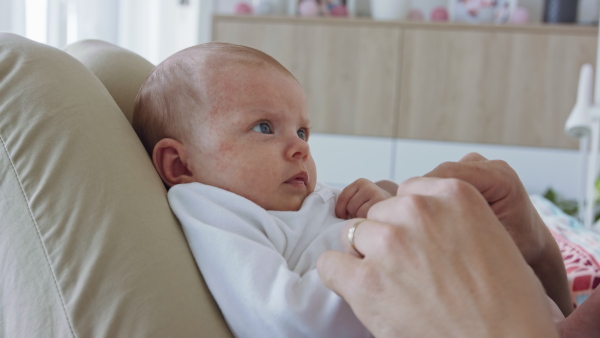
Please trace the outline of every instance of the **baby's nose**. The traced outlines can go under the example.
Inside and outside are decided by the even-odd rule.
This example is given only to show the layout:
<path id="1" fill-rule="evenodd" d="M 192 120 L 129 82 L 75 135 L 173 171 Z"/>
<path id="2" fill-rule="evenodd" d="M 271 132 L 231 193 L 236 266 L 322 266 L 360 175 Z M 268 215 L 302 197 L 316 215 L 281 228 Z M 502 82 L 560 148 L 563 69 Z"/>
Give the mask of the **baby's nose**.
<path id="1" fill-rule="evenodd" d="M 306 159 L 309 153 L 310 152 L 308 143 L 298 137 L 294 137 L 296 138 L 291 141 L 289 148 L 288 146 L 287 154 L 288 152 L 288 157 L 292 159 Z"/>

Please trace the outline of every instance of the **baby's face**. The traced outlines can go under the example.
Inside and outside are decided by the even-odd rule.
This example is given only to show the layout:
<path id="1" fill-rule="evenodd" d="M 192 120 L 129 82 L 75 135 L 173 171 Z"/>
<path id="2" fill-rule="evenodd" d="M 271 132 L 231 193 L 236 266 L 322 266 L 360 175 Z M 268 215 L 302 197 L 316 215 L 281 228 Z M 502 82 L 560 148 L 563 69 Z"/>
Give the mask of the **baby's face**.
<path id="1" fill-rule="evenodd" d="M 303 89 L 292 77 L 278 70 L 262 67 L 236 67 L 213 81 L 209 94 L 212 102 L 210 112 L 204 113 L 201 120 L 195 120 L 196 126 L 191 142 L 186 145 L 195 181 L 225 189 L 247 198 L 268 210 L 290 211 L 299 209 L 305 198 L 315 189 L 316 179 L 316 167 L 311 155 L 307 141 L 309 136 L 309 123 L 306 98 Z"/>

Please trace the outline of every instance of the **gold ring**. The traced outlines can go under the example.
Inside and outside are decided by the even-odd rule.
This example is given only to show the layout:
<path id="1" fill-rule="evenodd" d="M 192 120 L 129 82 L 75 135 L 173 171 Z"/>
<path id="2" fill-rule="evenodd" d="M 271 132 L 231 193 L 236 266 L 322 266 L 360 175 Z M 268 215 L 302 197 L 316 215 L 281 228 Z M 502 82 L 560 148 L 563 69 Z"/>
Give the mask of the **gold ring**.
<path id="1" fill-rule="evenodd" d="M 358 253 L 362 256 L 362 254 L 356 247 L 354 242 L 354 238 L 357 227 L 362 223 L 366 221 L 366 219 L 363 219 L 353 224 L 353 226 L 349 228 L 348 233 L 348 237 L 351 247 Z"/>

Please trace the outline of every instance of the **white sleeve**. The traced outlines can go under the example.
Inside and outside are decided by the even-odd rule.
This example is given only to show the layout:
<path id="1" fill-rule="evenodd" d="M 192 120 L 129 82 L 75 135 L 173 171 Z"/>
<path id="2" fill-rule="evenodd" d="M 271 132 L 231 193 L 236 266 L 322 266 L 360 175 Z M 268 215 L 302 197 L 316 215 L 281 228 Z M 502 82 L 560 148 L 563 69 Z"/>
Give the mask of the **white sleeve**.
<path id="1" fill-rule="evenodd" d="M 232 213 L 215 202 L 214 198 L 208 199 L 191 193 L 190 189 L 169 191 L 169 201 L 173 210 L 181 222 L 190 247 L 205 280 L 213 296 L 221 309 L 230 328 L 237 337 L 371 337 L 370 333 L 358 320 L 347 303 L 322 284 L 315 269 L 301 275 L 290 270 L 277 245 L 283 239 L 279 238 L 268 238 L 265 231 L 252 226 L 246 220 L 261 217 L 250 212 L 241 216 Z M 223 229 L 208 225 L 215 221 L 224 224 Z"/>

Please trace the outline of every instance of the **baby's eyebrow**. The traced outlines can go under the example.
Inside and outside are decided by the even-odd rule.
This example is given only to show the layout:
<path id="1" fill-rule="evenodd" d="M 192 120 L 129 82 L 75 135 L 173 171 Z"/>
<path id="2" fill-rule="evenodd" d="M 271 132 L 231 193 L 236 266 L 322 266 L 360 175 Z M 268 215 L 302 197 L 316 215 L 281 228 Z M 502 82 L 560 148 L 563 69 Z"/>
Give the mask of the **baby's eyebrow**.
<path id="1" fill-rule="evenodd" d="M 305 128 L 309 129 L 311 128 L 311 124 L 309 119 L 302 118 L 304 119 L 301 120 L 301 124 L 305 126 Z"/>

